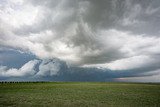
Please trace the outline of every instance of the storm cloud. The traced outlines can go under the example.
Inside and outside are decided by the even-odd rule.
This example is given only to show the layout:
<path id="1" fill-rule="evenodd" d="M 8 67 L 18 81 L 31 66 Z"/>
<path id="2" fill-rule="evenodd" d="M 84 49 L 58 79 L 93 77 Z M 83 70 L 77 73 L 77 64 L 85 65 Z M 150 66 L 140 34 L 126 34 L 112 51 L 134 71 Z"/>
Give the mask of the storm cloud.
<path id="1" fill-rule="evenodd" d="M 0 47 L 1 77 L 14 77 L 12 74 L 21 72 L 23 77 L 26 78 L 30 71 L 34 73 L 30 76 L 37 79 L 41 77 L 60 80 L 77 80 L 81 81 L 90 80 L 95 81 L 118 80 L 118 78 L 143 77 L 145 78 L 159 74 L 160 64 L 160 29 L 160 1 L 158 0 L 99 0 L 39 0 L 0 0 Z M 28 57 L 28 60 L 20 62 L 20 67 L 7 65 L 6 60 L 3 56 L 6 50 L 13 50 L 23 55 L 27 54 L 35 57 Z M 33 64 L 29 69 L 23 70 L 24 66 L 29 63 Z M 10 57 L 9 53 L 7 57 Z M 22 58 L 16 57 L 18 59 Z"/>

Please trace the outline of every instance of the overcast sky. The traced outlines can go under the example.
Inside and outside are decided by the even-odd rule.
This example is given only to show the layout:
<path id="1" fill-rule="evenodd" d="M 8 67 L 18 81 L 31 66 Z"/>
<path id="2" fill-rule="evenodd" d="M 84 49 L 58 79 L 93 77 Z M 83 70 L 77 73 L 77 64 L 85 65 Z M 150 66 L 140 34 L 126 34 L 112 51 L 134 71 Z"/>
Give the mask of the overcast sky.
<path id="1" fill-rule="evenodd" d="M 0 81 L 11 81 L 15 80 L 22 81 L 30 81 L 34 80 L 41 81 L 45 80 L 48 81 L 124 81 L 147 82 L 160 82 L 160 0 L 0 0 Z"/>

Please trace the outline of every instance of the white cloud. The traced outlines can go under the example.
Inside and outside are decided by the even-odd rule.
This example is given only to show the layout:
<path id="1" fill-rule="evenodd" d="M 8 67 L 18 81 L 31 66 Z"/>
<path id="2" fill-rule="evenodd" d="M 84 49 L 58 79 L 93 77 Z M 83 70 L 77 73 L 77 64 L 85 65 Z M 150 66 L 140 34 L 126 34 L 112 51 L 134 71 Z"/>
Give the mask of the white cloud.
<path id="1" fill-rule="evenodd" d="M 139 68 L 148 66 L 149 65 L 150 67 L 150 64 L 156 63 L 156 60 L 151 58 L 148 56 L 133 56 L 135 57 L 131 57 L 118 60 L 112 62 L 107 64 L 107 67 L 112 70 L 127 70 Z"/>
<path id="2" fill-rule="evenodd" d="M 0 5 L 0 46 L 13 48 L 31 52 L 41 59 L 54 58 L 58 58 L 67 62 L 72 66 L 94 67 L 98 67 L 107 68 L 113 70 L 126 70 L 143 68 L 147 66 L 151 67 L 160 68 L 156 65 L 160 64 L 159 60 L 158 62 L 160 51 L 160 36 L 151 35 L 154 33 L 154 29 L 156 28 L 159 28 L 158 19 L 152 20 L 154 18 L 150 14 L 155 14 L 158 10 L 158 8 L 152 8 L 152 6 L 145 8 L 141 2 L 138 3 L 131 0 L 122 1 L 114 1 L 111 6 L 110 1 L 94 1 L 90 0 L 86 1 L 74 1 L 70 0 L 54 1 L 50 0 L 44 1 L 28 0 L 30 1 L 22 0 L 8 0 L 4 3 L 4 7 Z M 39 75 L 46 75 L 45 72 L 47 72 L 47 75 L 54 75 L 59 71 L 58 63 L 46 65 L 42 63 L 40 66 L 40 70 Z M 26 71 L 23 67 L 19 69 L 8 69 L 3 67 L 4 70 L 7 70 L 7 75 L 19 75 L 19 71 L 23 71 L 21 75 L 25 75 L 25 71 Z M 146 11 L 143 13 L 144 9 Z M 154 28 L 153 24 L 156 26 Z M 152 31 L 148 31 L 151 29 Z"/>
<path id="3" fill-rule="evenodd" d="M 120 78 L 115 79 L 119 81 L 120 81 L 124 82 L 122 81 L 135 82 L 159 82 L 160 80 L 160 70 L 159 69 L 155 71 L 152 71 L 150 75 L 137 77 L 132 77 Z M 155 74 L 154 75 L 154 73 L 155 73 Z"/>
<path id="4" fill-rule="evenodd" d="M 145 68 L 149 67 L 153 67 L 158 66 L 159 63 L 160 65 L 160 60 L 159 62 L 155 56 L 155 58 L 150 56 L 142 55 L 138 56 L 135 56 L 127 58 L 125 58 L 113 61 L 108 63 L 100 64 L 98 64 L 84 65 L 81 67 L 95 67 L 103 69 L 107 68 L 105 69 L 116 70 L 131 70 Z"/>
<path id="5" fill-rule="evenodd" d="M 60 69 L 61 63 L 57 62 L 59 61 L 53 60 L 43 60 L 41 64 L 39 66 L 39 72 L 35 75 L 38 76 L 50 76 L 57 75 Z"/>
<path id="6" fill-rule="evenodd" d="M 128 32 L 123 32 L 112 29 L 111 30 L 103 31 L 100 34 L 100 38 L 105 47 L 103 49 L 109 52 L 111 49 L 111 52 L 114 48 L 118 50 L 124 54 L 124 57 L 120 58 L 122 59 L 117 59 L 111 62 L 107 63 L 99 64 L 95 64 L 83 65 L 83 67 L 98 67 L 107 68 L 113 70 L 125 70 L 141 68 L 149 66 L 151 67 L 158 63 L 159 65 L 160 63 L 160 61 L 156 59 L 159 57 L 153 56 L 160 53 L 159 48 L 160 50 L 160 38 L 154 37 L 146 37 L 142 35 L 134 35 Z M 107 54 L 106 55 L 107 57 Z"/>
<path id="7" fill-rule="evenodd" d="M 0 69 L 0 76 L 5 77 L 18 77 L 27 76 L 34 75 L 37 71 L 34 70 L 36 65 L 39 61 L 37 60 L 32 60 L 30 61 L 25 64 L 19 69 L 13 68 L 9 69 L 8 70 L 6 66 L 1 66 Z"/>
<path id="8" fill-rule="evenodd" d="M 7 4 L 3 7 L 3 10 L 0 10 L 0 17 L 1 17 L 0 19 L 4 22 L 15 28 L 19 28 L 23 25 L 31 25 L 36 22 L 36 20 L 35 22 L 37 15 L 38 17 L 38 11 L 41 10 L 37 7 L 32 7 L 34 6 L 27 4 L 29 5 L 25 5 L 25 4 L 26 3 L 21 0 L 17 0 L 13 1 L 8 0 Z"/>

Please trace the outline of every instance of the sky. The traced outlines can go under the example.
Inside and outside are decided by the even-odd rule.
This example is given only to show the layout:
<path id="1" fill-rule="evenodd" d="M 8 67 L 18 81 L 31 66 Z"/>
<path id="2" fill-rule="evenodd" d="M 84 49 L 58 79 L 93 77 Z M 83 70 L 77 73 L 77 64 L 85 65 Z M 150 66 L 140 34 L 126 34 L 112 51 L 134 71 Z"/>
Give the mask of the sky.
<path id="1" fill-rule="evenodd" d="M 160 82 L 160 0 L 0 0 L 0 81 L 107 81 L 140 82 Z"/>

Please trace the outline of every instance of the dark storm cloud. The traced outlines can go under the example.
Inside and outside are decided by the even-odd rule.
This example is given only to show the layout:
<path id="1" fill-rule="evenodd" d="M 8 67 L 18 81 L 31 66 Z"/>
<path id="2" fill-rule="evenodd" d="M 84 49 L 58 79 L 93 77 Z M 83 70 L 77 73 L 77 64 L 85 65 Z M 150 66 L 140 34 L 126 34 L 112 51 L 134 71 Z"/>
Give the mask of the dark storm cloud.
<path id="1" fill-rule="evenodd" d="M 126 0 L 125 7 L 125 12 L 123 14 L 123 18 L 121 18 L 119 25 L 114 27 L 123 30 L 128 30 L 132 32 L 132 33 L 139 34 L 146 34 L 148 36 L 159 36 L 160 32 L 159 33 L 159 28 L 160 22 L 159 24 L 160 18 L 159 20 L 160 9 L 160 5 L 159 7 L 160 1 L 158 0 L 145 0 L 147 1 L 139 0 Z"/>
<path id="2" fill-rule="evenodd" d="M 29 61 L 36 58 L 35 57 L 35 56 L 31 54 L 29 54 L 19 51 L 11 49 L 6 48 L 4 49 L 5 48 L 0 48 L 0 65 L 7 66 L 9 68 L 19 68 L 23 65 Z"/>
<path id="3" fill-rule="evenodd" d="M 69 78 L 79 77 L 77 80 L 88 80 L 98 80 L 101 76 L 103 81 L 107 78 L 119 78 L 137 76 L 144 76 L 153 71 L 160 69 L 160 60 L 159 62 L 160 54 L 160 33 L 159 29 L 160 25 L 160 0 L 86 0 L 17 0 L 13 1 L 9 0 L 6 2 L 3 1 L 0 5 L 0 47 L 11 48 L 31 53 L 41 60 L 40 62 L 34 60 L 27 64 L 24 60 L 20 62 L 22 66 L 25 62 L 27 67 L 31 66 L 29 69 L 38 75 L 51 77 L 69 80 Z M 71 68 L 65 68 L 65 73 L 60 70 L 64 64 L 48 62 L 46 59 L 51 59 L 54 58 L 62 60 L 68 64 Z M 23 70 L 23 76 L 28 75 L 22 68 L 18 68 L 11 70 L 3 66 L 3 71 L 12 72 L 14 70 L 18 73 Z M 40 64 L 36 70 L 29 64 L 36 64 Z M 22 58 L 16 53 L 15 61 L 16 61 Z M 55 74 L 61 72 L 62 74 L 56 77 Z M 99 67 L 108 70 L 100 70 Z M 11 56 L 9 51 L 7 56 Z M 1 53 L 0 58 L 4 56 Z M 4 63 L 3 59 L 0 63 Z"/>
<path id="4" fill-rule="evenodd" d="M 7 70 L 9 71 L 1 71 L 1 75 L 0 76 L 2 81 L 42 81 L 118 81 L 117 78 L 134 77 L 142 77 L 155 75 L 160 74 L 157 72 L 153 73 L 143 74 L 144 72 L 144 70 L 141 71 L 140 69 L 132 70 L 126 71 L 128 70 L 120 71 L 116 71 L 107 69 L 97 68 L 93 68 L 75 67 L 70 67 L 64 62 L 57 59 L 47 59 L 43 60 L 34 60 L 30 61 L 24 65 L 20 69 L 16 69 L 19 74 L 16 73 L 9 76 L 4 74 L 8 72 L 14 72 L 11 70 L 15 70 L 14 68 L 10 69 Z M 149 70 L 149 71 L 155 69 L 153 68 L 149 68 L 148 66 Z M 25 71 L 28 67 L 28 73 L 25 72 L 24 69 Z M 2 66 L 1 68 L 0 70 L 2 70 Z M 21 70 L 20 72 L 17 70 Z M 36 62 L 38 61 L 39 63 Z M 29 65 L 32 64 L 34 65 Z M 147 68 L 146 70 L 148 70 Z M 32 67 L 29 67 L 30 66 Z"/>

